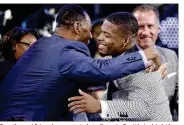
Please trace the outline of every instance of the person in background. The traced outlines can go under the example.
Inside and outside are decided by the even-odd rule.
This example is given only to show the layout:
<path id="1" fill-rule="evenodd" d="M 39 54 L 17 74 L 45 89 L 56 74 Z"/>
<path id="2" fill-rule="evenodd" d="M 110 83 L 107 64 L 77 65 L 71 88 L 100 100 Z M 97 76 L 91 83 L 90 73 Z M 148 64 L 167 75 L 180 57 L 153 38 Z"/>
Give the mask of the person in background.
<path id="1" fill-rule="evenodd" d="M 1 57 L 3 61 L 0 62 L 0 83 L 1 83 L 13 67 L 17 61 L 28 48 L 39 38 L 39 36 L 36 31 L 29 29 L 19 27 L 15 27 L 13 28 L 2 36 L 2 38 L 0 42 L 0 49 Z"/>
<path id="2" fill-rule="evenodd" d="M 99 18 L 101 19 L 97 19 L 92 22 L 92 27 L 91 31 L 93 38 L 91 39 L 89 45 L 88 43 L 88 47 L 90 51 L 92 57 L 98 59 L 109 59 L 113 57 L 109 56 L 105 56 L 103 57 L 99 54 L 98 49 L 98 41 L 97 39 L 101 32 L 101 27 L 103 23 L 104 19 L 105 18 Z"/>
<path id="3" fill-rule="evenodd" d="M 90 39 L 89 45 L 88 43 L 88 47 L 90 51 L 91 56 L 94 58 L 95 58 L 98 52 L 98 48 L 97 37 L 100 35 L 101 31 L 101 27 L 103 23 L 104 19 L 102 18 L 94 20 L 92 22 L 92 27 L 91 32 L 93 37 L 94 38 Z"/>
<path id="4" fill-rule="evenodd" d="M 139 29 L 136 40 L 136 43 L 140 49 L 145 49 L 149 47 L 154 45 L 158 51 L 160 55 L 163 64 L 164 63 L 168 63 L 167 68 L 168 75 L 172 75 L 171 77 L 167 77 L 165 78 L 163 83 L 166 93 L 167 96 L 170 102 L 170 107 L 171 113 L 173 116 L 173 120 L 178 120 L 177 115 L 178 117 L 178 105 L 177 101 L 178 89 L 178 59 L 176 54 L 173 50 L 156 46 L 156 41 L 158 37 L 159 32 L 160 32 L 159 13 L 157 9 L 153 6 L 145 4 L 143 5 L 138 6 L 133 10 L 132 14 L 134 15 L 138 22 L 140 28 Z"/>

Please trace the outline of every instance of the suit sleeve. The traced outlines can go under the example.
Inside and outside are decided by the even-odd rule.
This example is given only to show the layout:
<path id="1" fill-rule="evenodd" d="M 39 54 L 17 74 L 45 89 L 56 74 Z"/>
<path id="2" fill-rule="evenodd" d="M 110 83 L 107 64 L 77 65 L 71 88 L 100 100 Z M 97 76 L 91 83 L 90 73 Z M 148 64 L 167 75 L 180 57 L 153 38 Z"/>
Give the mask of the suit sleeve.
<path id="1" fill-rule="evenodd" d="M 174 96 L 172 100 L 173 101 L 170 101 L 171 104 L 169 105 L 174 105 L 174 107 L 176 110 L 178 114 L 178 60 L 177 56 L 175 52 L 173 52 L 174 58 L 175 63 L 176 61 L 176 73 L 177 71 L 176 78 L 176 84 Z"/>
<path id="2" fill-rule="evenodd" d="M 67 46 L 62 52 L 59 58 L 58 66 L 59 68 L 60 74 L 66 77 L 71 78 L 75 80 L 82 80 L 86 82 L 101 82 L 113 80 L 140 71 L 145 69 L 145 66 L 141 56 L 139 52 L 136 52 L 124 55 L 119 56 L 115 58 L 111 59 L 104 60 L 94 59 L 90 57 L 89 51 L 86 47 L 79 45 L 79 42 L 77 42 L 73 45 Z"/>
<path id="3" fill-rule="evenodd" d="M 173 52 L 175 63 L 176 61 L 176 71 L 177 73 L 176 76 L 177 74 L 176 79 L 176 88 L 178 92 L 178 58 L 175 52 Z"/>

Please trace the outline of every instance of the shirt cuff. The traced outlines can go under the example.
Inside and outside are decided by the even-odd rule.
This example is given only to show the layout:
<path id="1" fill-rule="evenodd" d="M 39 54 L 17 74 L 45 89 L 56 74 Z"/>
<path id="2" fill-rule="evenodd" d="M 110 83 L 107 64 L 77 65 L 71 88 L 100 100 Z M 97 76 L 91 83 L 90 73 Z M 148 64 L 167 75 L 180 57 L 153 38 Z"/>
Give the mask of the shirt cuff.
<path id="1" fill-rule="evenodd" d="M 108 117 L 107 113 L 109 112 L 109 107 L 107 102 L 105 101 L 100 101 L 101 107 L 101 113 L 99 113 L 102 118 L 107 118 Z"/>
<path id="2" fill-rule="evenodd" d="M 150 63 L 147 58 L 145 54 L 141 49 L 139 52 L 142 57 L 144 64 L 146 68 L 148 67 Z"/>

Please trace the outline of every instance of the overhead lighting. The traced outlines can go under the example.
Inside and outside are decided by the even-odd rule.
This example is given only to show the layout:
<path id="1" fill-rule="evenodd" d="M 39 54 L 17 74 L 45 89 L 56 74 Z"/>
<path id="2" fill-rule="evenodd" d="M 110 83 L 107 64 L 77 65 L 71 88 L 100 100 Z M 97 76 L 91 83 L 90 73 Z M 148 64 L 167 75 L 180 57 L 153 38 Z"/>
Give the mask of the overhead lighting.
<path id="1" fill-rule="evenodd" d="M 10 9 L 6 10 L 4 13 L 4 17 L 3 26 L 5 26 L 7 21 L 7 20 L 11 20 L 13 17 L 12 18 L 12 13 Z"/>

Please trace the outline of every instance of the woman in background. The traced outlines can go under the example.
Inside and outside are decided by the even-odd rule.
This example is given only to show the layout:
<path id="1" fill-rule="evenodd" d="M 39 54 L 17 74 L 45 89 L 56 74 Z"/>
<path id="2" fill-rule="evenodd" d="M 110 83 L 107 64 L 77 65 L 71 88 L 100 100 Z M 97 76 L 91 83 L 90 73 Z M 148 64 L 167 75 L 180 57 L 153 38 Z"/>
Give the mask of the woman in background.
<path id="1" fill-rule="evenodd" d="M 4 79 L 13 67 L 14 66 L 16 62 L 27 49 L 39 38 L 39 36 L 36 31 L 29 29 L 27 29 L 19 27 L 15 27 L 11 29 L 11 30 L 4 34 L 0 42 L 0 46 L 1 60 L 2 60 L 0 63 L 0 85 Z"/>

